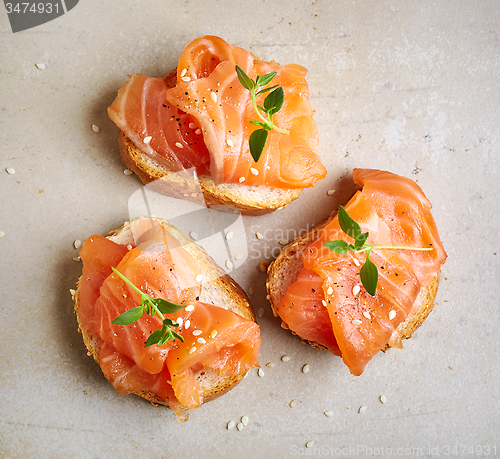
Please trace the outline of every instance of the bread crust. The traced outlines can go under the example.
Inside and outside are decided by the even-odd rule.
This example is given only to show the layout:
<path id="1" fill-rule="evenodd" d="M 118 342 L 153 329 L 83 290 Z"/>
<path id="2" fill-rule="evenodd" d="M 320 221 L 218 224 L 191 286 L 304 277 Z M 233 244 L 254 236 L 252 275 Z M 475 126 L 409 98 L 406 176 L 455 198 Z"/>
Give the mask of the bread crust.
<path id="1" fill-rule="evenodd" d="M 159 222 L 175 237 L 200 265 L 204 277 L 211 279 L 208 283 L 203 283 L 199 301 L 216 305 L 232 311 L 245 318 L 254 322 L 256 321 L 256 317 L 248 297 L 241 287 L 216 263 L 204 249 L 188 238 L 169 223 L 161 219 L 152 218 L 152 220 Z M 202 369 L 195 372 L 195 376 L 203 390 L 203 404 L 222 395 L 237 385 L 244 376 L 243 374 L 232 376 L 223 376 L 211 369 Z M 72 291 L 75 311 L 79 325 L 78 329 L 81 334 L 89 355 L 100 365 L 99 358 L 99 351 L 103 341 L 99 338 L 81 327 L 79 313 L 79 285 L 81 281 L 80 276 L 76 291 Z M 125 222 L 123 226 L 108 233 L 107 238 L 122 245 L 127 245 L 133 243 L 133 238 L 131 226 L 133 222 Z M 154 393 L 149 391 L 137 391 L 132 393 L 146 399 L 156 406 L 168 406 L 168 404 Z"/>
<path id="2" fill-rule="evenodd" d="M 270 302 L 274 316 L 279 317 L 278 311 L 279 305 L 289 286 L 296 281 L 299 272 L 303 266 L 301 256 L 306 247 L 318 239 L 322 230 L 338 213 L 334 212 L 331 216 L 309 230 L 284 247 L 280 254 L 269 266 L 267 271 L 268 277 L 266 284 L 267 292 L 267 298 Z M 419 309 L 410 313 L 405 320 L 396 329 L 387 344 L 383 347 L 382 352 L 392 347 L 402 348 L 401 339 L 409 339 L 425 320 L 433 308 L 439 282 L 439 273 L 433 280 L 424 288 L 420 290 L 417 300 L 421 302 Z M 305 343 L 309 344 L 318 349 L 327 349 L 315 341 L 301 340 Z M 282 328 L 289 329 L 288 325 L 282 320 Z"/>

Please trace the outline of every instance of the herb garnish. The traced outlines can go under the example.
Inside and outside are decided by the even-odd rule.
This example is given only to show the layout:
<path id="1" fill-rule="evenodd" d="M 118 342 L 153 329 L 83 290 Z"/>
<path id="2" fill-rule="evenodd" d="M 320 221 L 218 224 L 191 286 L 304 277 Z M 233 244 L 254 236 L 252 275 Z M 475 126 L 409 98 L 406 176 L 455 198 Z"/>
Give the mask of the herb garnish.
<path id="1" fill-rule="evenodd" d="M 369 235 L 369 232 L 362 233 L 360 226 L 347 212 L 343 206 L 340 206 L 338 213 L 339 224 L 343 232 L 355 240 L 354 244 L 349 244 L 342 240 L 336 240 L 325 242 L 325 246 L 329 249 L 337 253 L 342 254 L 347 253 L 351 251 L 355 253 L 367 253 L 366 260 L 360 271 L 360 277 L 362 284 L 370 295 L 375 296 L 378 282 L 378 271 L 376 266 L 369 258 L 371 251 L 378 249 L 392 249 L 411 250 L 426 251 L 433 250 L 433 248 L 423 248 L 396 246 L 376 246 L 365 243 Z"/>
<path id="2" fill-rule="evenodd" d="M 236 65 L 236 70 L 238 78 L 242 86 L 250 91 L 253 107 L 260 119 L 260 121 L 251 120 L 250 123 L 261 127 L 250 134 L 249 142 L 250 152 L 255 162 L 259 160 L 268 137 L 268 132 L 272 129 L 284 134 L 289 134 L 289 131 L 276 127 L 272 119 L 273 115 L 282 108 L 284 100 L 284 91 L 281 86 L 275 85 L 267 88 L 259 89 L 269 84 L 276 74 L 276 71 L 257 77 L 255 81 L 250 78 L 240 67 Z M 264 101 L 263 106 L 258 105 L 256 100 L 257 96 L 269 92 Z"/>
<path id="3" fill-rule="evenodd" d="M 144 347 L 148 347 L 154 344 L 161 346 L 169 340 L 177 338 L 184 342 L 184 338 L 179 334 L 171 329 L 171 327 L 178 327 L 181 325 L 169 319 L 164 317 L 163 314 L 173 313 L 183 309 L 186 305 L 175 304 L 161 298 L 153 298 L 139 289 L 128 279 L 116 269 L 113 266 L 112 269 L 119 277 L 139 294 L 141 298 L 141 305 L 130 309 L 119 316 L 112 321 L 113 324 L 124 325 L 129 325 L 139 320 L 145 312 L 153 317 L 157 313 L 162 321 L 162 328 L 153 332 L 147 340 Z"/>

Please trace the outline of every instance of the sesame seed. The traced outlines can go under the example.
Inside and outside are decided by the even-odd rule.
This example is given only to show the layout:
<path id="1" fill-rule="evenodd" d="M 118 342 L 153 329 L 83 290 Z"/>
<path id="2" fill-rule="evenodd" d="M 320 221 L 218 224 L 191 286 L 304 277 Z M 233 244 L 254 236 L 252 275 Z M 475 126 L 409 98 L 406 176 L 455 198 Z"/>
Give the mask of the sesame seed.
<path id="1" fill-rule="evenodd" d="M 189 197 L 190 196 L 189 193 L 183 193 L 184 198 L 185 197 Z"/>
<path id="2" fill-rule="evenodd" d="M 286 355 L 282 356 L 281 360 L 284 362 L 287 362 L 291 360 L 291 357 L 289 355 Z"/>
<path id="3" fill-rule="evenodd" d="M 254 289 L 251 287 L 249 287 L 248 291 L 249 295 L 253 295 L 254 293 Z"/>
<path id="4" fill-rule="evenodd" d="M 91 129 L 92 127 L 93 132 L 95 132 L 95 133 L 99 132 L 99 127 L 97 125 L 93 124 L 92 123 Z"/>
<path id="5" fill-rule="evenodd" d="M 82 243 L 80 240 L 75 240 L 73 244 L 75 249 L 77 249 L 81 247 Z"/>
<path id="6" fill-rule="evenodd" d="M 296 399 L 293 399 L 289 404 L 289 405 L 291 408 L 295 407 L 297 402 L 296 403 Z"/>
<path id="7" fill-rule="evenodd" d="M 126 246 L 127 250 L 130 250 L 128 251 L 132 250 L 133 246 L 132 248 L 132 244 L 131 246 L 130 244 Z"/>
<path id="8" fill-rule="evenodd" d="M 177 142 L 176 141 L 175 146 L 179 148 L 183 148 L 183 145 L 181 143 Z"/>
<path id="9" fill-rule="evenodd" d="M 260 172 L 256 169 L 252 167 L 251 169 L 250 167 L 250 171 L 253 175 L 257 176 L 259 173 Z"/>
<path id="10" fill-rule="evenodd" d="M 274 368 L 275 364 L 272 362 L 268 362 L 266 365 L 266 367 L 270 368 Z"/>
<path id="11" fill-rule="evenodd" d="M 181 71 L 180 75 L 181 77 L 185 76 L 187 72 L 187 68 L 185 68 Z"/>
<path id="12" fill-rule="evenodd" d="M 306 364 L 302 367 L 302 372 L 304 373 L 308 373 L 309 371 L 309 366 L 310 365 Z"/>
<path id="13" fill-rule="evenodd" d="M 328 410 L 329 411 L 325 411 L 324 414 L 324 415 L 328 417 L 332 417 L 334 413 L 332 411 Z"/>
<path id="14" fill-rule="evenodd" d="M 226 428 L 228 429 L 226 430 L 229 430 L 235 427 L 236 423 L 233 421 L 229 421 L 227 424 Z"/>
<path id="15" fill-rule="evenodd" d="M 11 175 L 15 174 L 15 169 L 11 168 L 6 168 L 6 172 Z"/>
<path id="16" fill-rule="evenodd" d="M 366 411 L 367 407 L 364 405 L 360 407 L 358 411 L 360 413 L 364 413 Z"/>
<path id="17" fill-rule="evenodd" d="M 359 285 L 355 285 L 352 290 L 352 294 L 355 296 L 356 295 L 360 292 L 360 287 Z"/>
<path id="18" fill-rule="evenodd" d="M 193 240 L 197 240 L 198 238 L 198 236 L 196 232 L 192 231 L 190 232 L 190 236 Z"/>
<path id="19" fill-rule="evenodd" d="M 307 442 L 305 446 L 307 447 L 305 448 L 310 448 L 314 445 L 314 441 L 310 440 L 312 441 Z"/>
<path id="20" fill-rule="evenodd" d="M 380 402 L 382 403 L 386 403 L 387 399 L 385 395 L 381 395 L 380 398 Z"/>
<path id="21" fill-rule="evenodd" d="M 81 259 L 78 255 L 78 257 L 71 258 L 74 260 L 72 261 L 79 262 L 81 261 Z M 0 235 L 1 238 L 3 236 L 1 235 Z"/>
<path id="22" fill-rule="evenodd" d="M 326 307 L 327 306 L 327 302 L 324 300 L 322 300 L 323 307 L 324 305 Z"/>
<path id="23" fill-rule="evenodd" d="M 242 416 L 241 421 L 242 425 L 246 427 L 248 424 L 249 420 L 248 416 L 244 415 L 246 416 Z"/>
<path id="24" fill-rule="evenodd" d="M 185 310 L 189 312 L 194 310 L 194 306 L 193 305 L 189 305 L 187 306 L 186 306 Z"/>
<path id="25" fill-rule="evenodd" d="M 191 78 L 188 76 L 185 76 L 181 77 L 181 80 L 185 82 L 187 82 L 191 81 Z"/>
<path id="26" fill-rule="evenodd" d="M 210 94 L 210 96 L 213 102 L 217 102 L 217 95 L 216 93 L 212 91 Z"/>
<path id="27" fill-rule="evenodd" d="M 198 330 L 195 330 L 191 333 L 195 336 L 200 336 L 198 335 L 202 334 L 202 330 L 196 329 Z"/>
<path id="28" fill-rule="evenodd" d="M 258 312 L 258 316 L 259 318 L 263 316 L 265 312 L 264 308 L 259 308 Z"/>
<path id="29" fill-rule="evenodd" d="M 392 310 L 389 313 L 389 320 L 393 320 L 396 316 L 396 311 Z"/>
<path id="30" fill-rule="evenodd" d="M 39 70 L 43 70 L 45 69 L 45 65 L 42 63 L 37 63 L 36 66 Z"/>
<path id="31" fill-rule="evenodd" d="M 364 317 L 368 319 L 371 319 L 371 316 L 369 312 L 368 311 L 364 311 L 363 314 Z"/>
<path id="32" fill-rule="evenodd" d="M 283 246 L 287 245 L 290 242 L 287 240 L 283 239 L 278 242 L 278 243 Z"/>
<path id="33" fill-rule="evenodd" d="M 5 233 L 2 231 L 0 231 L 0 238 L 4 237 Z"/>
<path id="34" fill-rule="evenodd" d="M 197 348 L 194 346 L 190 349 L 189 353 L 192 354 L 195 352 L 196 352 Z"/>
<path id="35" fill-rule="evenodd" d="M 245 181 L 245 176 L 244 178 L 243 176 L 239 178 L 239 183 L 241 183 Z"/>
<path id="36" fill-rule="evenodd" d="M 227 269 L 232 270 L 234 266 L 232 262 L 230 260 L 226 260 L 226 265 Z"/>
<path id="37" fill-rule="evenodd" d="M 206 340 L 204 338 L 200 337 L 197 339 L 197 342 L 201 344 L 205 344 L 206 342 Z"/>
<path id="38" fill-rule="evenodd" d="M 330 287 L 328 288 L 326 293 L 329 295 L 331 295 L 333 293 L 333 289 L 334 288 Z"/>
<path id="39" fill-rule="evenodd" d="M 212 338 L 212 339 L 216 337 L 217 333 L 217 330 L 214 329 L 210 334 L 210 338 Z"/>
<path id="40" fill-rule="evenodd" d="M 229 147 L 233 147 L 234 145 L 233 141 L 231 139 L 227 139 L 226 142 Z"/>
<path id="41" fill-rule="evenodd" d="M 198 128 L 195 132 L 196 135 L 197 133 L 197 135 L 201 134 L 201 130 L 199 129 Z"/>
<path id="42" fill-rule="evenodd" d="M 190 325 L 190 320 L 186 320 L 185 325 L 184 323 L 184 328 L 187 329 L 189 329 Z"/>
<path id="43" fill-rule="evenodd" d="M 244 427 L 243 423 L 239 422 L 237 425 L 237 430 L 240 431 L 244 428 Z"/>
<path id="44" fill-rule="evenodd" d="M 195 279 L 197 283 L 198 282 L 201 282 L 203 278 L 204 277 L 200 274 L 198 274 Z"/>
<path id="45" fill-rule="evenodd" d="M 176 323 L 178 323 L 179 327 L 181 327 L 183 322 L 183 318 L 181 317 L 180 317 L 176 319 Z"/>
<path id="46" fill-rule="evenodd" d="M 240 254 L 236 254 L 234 257 L 235 260 L 238 261 L 242 259 L 243 258 L 243 254 L 239 253 Z"/>
<path id="47" fill-rule="evenodd" d="M 192 197 L 196 197 L 199 195 L 196 193 L 191 193 L 190 197 L 191 196 Z"/>
<path id="48" fill-rule="evenodd" d="M 266 261 L 264 261 L 260 263 L 258 267 L 261 272 L 266 273 L 269 266 L 269 263 Z"/>
<path id="49" fill-rule="evenodd" d="M 255 235 L 257 239 L 261 240 L 263 239 L 263 235 L 259 232 L 256 232 Z"/>
<path id="50" fill-rule="evenodd" d="M 234 232 L 230 231 L 226 233 L 225 238 L 227 240 L 231 239 L 233 237 L 233 233 Z"/>
<path id="51" fill-rule="evenodd" d="M 360 265 L 360 263 L 358 259 L 354 258 L 353 259 L 353 263 L 357 266 L 359 267 Z"/>
<path id="52" fill-rule="evenodd" d="M 328 190 L 327 193 L 328 196 L 332 196 L 335 192 L 335 190 L 331 189 L 333 190 Z"/>
<path id="53" fill-rule="evenodd" d="M 143 141 L 145 144 L 149 144 L 151 142 L 152 138 L 152 136 L 148 136 L 144 138 Z"/>
<path id="54" fill-rule="evenodd" d="M 261 369 L 263 368 L 259 368 L 257 374 L 258 372 L 258 376 L 260 377 L 264 377 L 265 374 L 263 370 Z"/>
<path id="55" fill-rule="evenodd" d="M 189 122 L 189 127 L 190 129 L 194 129 L 198 126 L 196 124 L 191 122 L 190 124 Z"/>
<path id="56" fill-rule="evenodd" d="M 355 319 L 351 321 L 352 324 L 356 326 L 359 325 L 363 324 L 362 323 L 362 321 L 357 319 Z"/>
<path id="57" fill-rule="evenodd" d="M 134 174 L 132 173 L 134 172 L 129 169 L 125 169 L 123 173 L 128 176 Z"/>

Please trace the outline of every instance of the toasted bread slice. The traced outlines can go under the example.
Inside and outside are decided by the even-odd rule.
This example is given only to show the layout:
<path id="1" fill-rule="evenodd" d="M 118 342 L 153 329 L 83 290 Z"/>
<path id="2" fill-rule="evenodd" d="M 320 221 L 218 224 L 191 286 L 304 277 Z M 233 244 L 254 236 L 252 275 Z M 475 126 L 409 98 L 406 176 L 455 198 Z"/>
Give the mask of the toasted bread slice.
<path id="1" fill-rule="evenodd" d="M 280 254 L 270 265 L 267 271 L 268 275 L 267 285 L 268 299 L 271 304 L 274 316 L 278 317 L 278 307 L 289 286 L 296 281 L 299 271 L 304 267 L 301 257 L 304 249 L 318 238 L 322 229 L 337 215 L 336 211 L 331 216 L 312 228 L 308 232 L 301 235 L 285 247 Z M 418 328 L 425 320 L 433 308 L 439 282 L 439 275 L 437 275 L 426 287 L 421 290 L 415 303 L 421 302 L 421 306 L 407 316 L 406 320 L 397 327 L 389 341 L 382 350 L 384 351 L 391 347 L 402 348 L 402 339 L 409 339 Z M 303 341 L 320 350 L 326 348 L 315 341 Z M 289 329 L 288 325 L 282 321 L 282 328 Z"/>
<path id="2" fill-rule="evenodd" d="M 281 189 L 264 186 L 248 186 L 241 184 L 215 184 L 210 176 L 191 177 L 171 171 L 167 168 L 145 154 L 121 131 L 119 137 L 119 147 L 122 159 L 127 168 L 137 174 L 143 183 L 147 184 L 155 191 L 161 194 L 177 198 L 192 200 L 199 203 L 199 196 L 200 188 L 207 206 L 230 206 L 239 210 L 242 214 L 251 215 L 259 215 L 283 208 L 298 197 L 303 189 Z"/>
<path id="3" fill-rule="evenodd" d="M 239 285 L 220 267 L 216 263 L 204 249 L 189 239 L 169 223 L 163 220 L 154 218 L 153 220 L 159 222 L 175 237 L 200 265 L 204 277 L 212 280 L 203 283 L 200 301 L 216 305 L 234 312 L 244 318 L 255 322 L 255 314 L 247 295 Z M 233 376 L 223 376 L 214 370 L 205 368 L 195 372 L 195 376 L 203 391 L 203 403 L 216 398 L 231 389 L 241 381 L 245 374 Z M 79 288 L 72 292 L 75 310 L 81 333 L 89 354 L 99 364 L 99 352 L 102 342 L 100 338 L 95 336 L 81 327 L 79 316 Z M 134 244 L 131 222 L 126 222 L 122 227 L 109 233 L 107 238 L 121 245 Z M 155 394 L 147 391 L 131 392 L 140 396 L 156 405 L 168 405 Z M 77 286 L 81 283 L 79 279 Z"/>

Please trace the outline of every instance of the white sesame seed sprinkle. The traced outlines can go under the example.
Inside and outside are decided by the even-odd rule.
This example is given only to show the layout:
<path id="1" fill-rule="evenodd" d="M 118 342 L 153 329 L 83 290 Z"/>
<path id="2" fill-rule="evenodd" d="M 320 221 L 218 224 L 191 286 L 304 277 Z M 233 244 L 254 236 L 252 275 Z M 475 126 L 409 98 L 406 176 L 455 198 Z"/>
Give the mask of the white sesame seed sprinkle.
<path id="1" fill-rule="evenodd" d="M 360 265 L 360 263 L 358 259 L 357 258 L 353 258 L 353 263 L 357 266 L 359 267 Z"/>
<path id="2" fill-rule="evenodd" d="M 332 412 L 334 411 L 327 410 L 329 411 L 326 411 L 325 410 L 324 415 L 328 417 L 332 417 L 334 413 Z"/>
<path id="3" fill-rule="evenodd" d="M 227 240 L 231 239 L 233 237 L 233 233 L 234 232 L 230 231 L 226 233 L 225 238 Z"/>
<path id="4" fill-rule="evenodd" d="M 190 321 L 188 318 L 184 324 L 184 328 L 187 329 L 189 329 L 190 325 Z"/>
<path id="5" fill-rule="evenodd" d="M 252 167 L 251 169 L 250 167 L 250 171 L 253 175 L 257 176 L 259 173 L 260 172 L 256 169 Z"/>
<path id="6" fill-rule="evenodd" d="M 270 368 L 274 368 L 275 364 L 272 362 L 268 362 L 266 365 L 266 367 Z"/>
<path id="7" fill-rule="evenodd" d="M 287 245 L 289 242 L 288 240 L 282 239 L 278 242 L 278 243 L 283 246 Z"/>
<path id="8" fill-rule="evenodd" d="M 371 319 L 371 316 L 369 312 L 368 311 L 364 311 L 363 314 L 364 317 L 368 319 Z"/>
<path id="9" fill-rule="evenodd" d="M 304 373 L 308 373 L 309 371 L 309 366 L 310 365 L 306 364 L 302 367 L 302 372 Z"/>
<path id="10" fill-rule="evenodd" d="M 324 300 L 322 300 L 323 307 L 324 305 L 326 307 L 327 306 L 327 302 Z"/>
<path id="11" fill-rule="evenodd" d="M 229 260 L 226 260 L 226 265 L 227 269 L 232 270 L 234 267 L 233 263 Z"/>
<path id="12" fill-rule="evenodd" d="M 355 319 L 351 321 L 352 325 L 356 325 L 355 326 L 363 324 L 362 323 L 362 321 L 357 319 Z"/>
<path id="13" fill-rule="evenodd" d="M 217 335 L 217 330 L 214 329 L 210 334 L 210 338 L 212 338 L 212 339 L 216 337 Z"/>
<path id="14" fill-rule="evenodd" d="M 191 195 L 189 196 L 193 197 L 197 197 L 198 195 L 198 193 L 191 193 Z"/>
<path id="15" fill-rule="evenodd" d="M 187 82 L 191 81 L 191 78 L 188 76 L 185 76 L 181 77 L 181 79 L 183 82 Z"/>
<path id="16" fill-rule="evenodd" d="M 148 136 L 144 138 L 143 141 L 145 144 L 149 144 L 151 142 L 152 138 L 152 136 Z"/>
<path id="17" fill-rule="evenodd" d="M 72 261 L 79 262 L 81 261 L 81 258 L 78 256 L 79 257 L 75 257 L 71 258 L 74 260 Z M 0 236 L 1 237 L 2 237 L 1 233 Z"/>
<path id="18" fill-rule="evenodd" d="M 179 148 L 183 148 L 183 146 L 180 142 L 176 142 L 175 145 L 175 146 Z"/>
<path id="19" fill-rule="evenodd" d="M 289 404 L 289 405 L 291 408 L 295 407 L 297 402 L 296 399 L 293 399 Z"/>
<path id="20" fill-rule="evenodd" d="M 12 168 L 8 167 L 10 168 L 6 168 L 6 172 L 11 175 L 15 174 L 15 170 L 16 169 Z"/>
<path id="21" fill-rule="evenodd" d="M 192 333 L 194 336 L 198 336 L 202 334 L 202 330 L 197 329 L 192 332 Z"/>
<path id="22" fill-rule="evenodd" d="M 178 327 L 181 327 L 183 323 L 183 319 L 184 318 L 180 317 L 176 319 L 176 323 L 180 326 Z"/>
<path id="23" fill-rule="evenodd" d="M 206 340 L 204 338 L 200 337 L 197 339 L 197 342 L 201 344 L 205 344 L 206 342 Z"/>
<path id="24" fill-rule="evenodd" d="M 75 240 L 73 244 L 75 249 L 77 249 L 81 247 L 82 243 L 80 240 Z"/>
<path id="25" fill-rule="evenodd" d="M 243 423 L 239 422 L 236 427 L 237 427 L 237 430 L 240 431 L 244 428 L 244 427 Z"/>
<path id="26" fill-rule="evenodd" d="M 231 139 L 227 139 L 226 142 L 229 147 L 233 147 L 234 145 L 233 141 Z"/>
<path id="27" fill-rule="evenodd" d="M 234 428 L 236 424 L 235 421 L 229 421 L 226 426 L 227 430 L 230 430 Z"/>
<path id="28" fill-rule="evenodd" d="M 331 295 L 333 293 L 333 289 L 334 288 L 330 287 L 328 288 L 326 293 L 329 295 Z"/>
<path id="29" fill-rule="evenodd" d="M 36 66 L 39 70 L 44 70 L 45 68 L 45 64 L 41 63 L 37 63 Z"/>
<path id="30" fill-rule="evenodd" d="M 327 193 L 328 196 L 332 196 L 335 192 L 335 190 L 331 189 L 332 190 L 328 190 Z"/>
<path id="31" fill-rule="evenodd" d="M 257 239 L 262 240 L 264 236 L 259 232 L 256 232 L 255 235 Z"/>
<path id="32" fill-rule="evenodd" d="M 391 310 L 389 313 L 389 320 L 393 320 L 396 316 L 396 312 L 395 310 Z"/>
<path id="33" fill-rule="evenodd" d="M 289 355 L 286 355 L 282 356 L 281 360 L 284 362 L 287 362 L 291 360 L 291 357 Z"/>
<path id="34" fill-rule="evenodd" d="M 189 127 L 190 129 L 194 129 L 198 126 L 196 124 L 191 122 L 190 124 L 189 122 Z"/>
<path id="35" fill-rule="evenodd" d="M 195 132 L 196 135 L 197 133 L 197 135 L 201 134 L 201 130 L 199 129 L 198 128 Z"/>
<path id="36" fill-rule="evenodd" d="M 192 231 L 190 232 L 190 236 L 193 240 L 197 240 L 198 238 L 198 236 L 196 232 Z"/>
<path id="37" fill-rule="evenodd" d="M 307 442 L 305 446 L 307 447 L 305 448 L 310 448 L 314 445 L 314 441 L 310 440 L 312 441 Z"/>
<path id="38" fill-rule="evenodd" d="M 198 282 L 201 282 L 203 278 L 204 277 L 200 274 L 198 274 L 195 279 L 197 283 Z"/>
<path id="39" fill-rule="evenodd" d="M 360 291 L 360 286 L 356 284 L 352 289 L 352 293 L 354 296 L 358 294 Z"/>
<path id="40" fill-rule="evenodd" d="M 185 68 L 181 71 L 180 75 L 181 77 L 185 76 L 187 72 L 187 68 Z"/>
<path id="41" fill-rule="evenodd" d="M 360 406 L 358 412 L 360 413 L 364 413 L 366 411 L 367 407 L 364 405 L 362 406 Z"/>
<path id="42" fill-rule="evenodd" d="M 243 183 L 245 180 L 245 176 L 244 178 L 243 176 L 239 178 L 239 183 Z"/>
<path id="43" fill-rule="evenodd" d="M 125 176 L 126 175 L 128 176 L 133 174 L 133 171 L 129 169 L 125 169 L 123 172 Z"/>
<path id="44" fill-rule="evenodd" d="M 0 231 L 0 238 L 4 237 L 5 233 L 2 231 Z"/>
<path id="45" fill-rule="evenodd" d="M 258 372 L 258 376 L 260 377 L 264 377 L 265 374 L 262 368 L 259 368 L 257 374 Z"/>
<path id="46" fill-rule="evenodd" d="M 185 310 L 189 312 L 194 310 L 194 305 L 189 305 L 185 307 Z"/>
<path id="47" fill-rule="evenodd" d="M 91 127 L 93 131 L 93 132 L 97 133 L 100 130 L 98 126 L 94 124 L 93 123 Z"/>
<path id="48" fill-rule="evenodd" d="M 217 102 L 217 95 L 216 93 L 212 91 L 210 94 L 210 96 L 213 102 Z"/>
<path id="49" fill-rule="evenodd" d="M 262 317 L 264 317 L 262 316 L 266 313 L 265 312 L 264 308 L 259 308 L 258 312 L 258 316 L 259 318 Z"/>
<path id="50" fill-rule="evenodd" d="M 190 354 L 194 354 L 192 353 L 196 352 L 197 349 L 196 346 L 192 346 L 189 352 Z"/>
<path id="51" fill-rule="evenodd" d="M 246 427 L 248 424 L 249 420 L 248 416 L 244 415 L 246 416 L 242 416 L 241 421 L 242 425 Z"/>
<path id="52" fill-rule="evenodd" d="M 242 259 L 244 255 L 240 253 L 238 255 L 237 253 L 234 257 L 235 260 L 238 261 Z"/>
<path id="53" fill-rule="evenodd" d="M 385 395 L 381 395 L 379 399 L 380 399 L 380 402 L 384 404 L 385 402 L 386 404 L 387 399 Z"/>
<path id="54" fill-rule="evenodd" d="M 133 246 L 130 244 L 129 243 L 126 247 L 128 248 L 126 249 L 130 251 L 131 249 L 132 251 Z"/>

